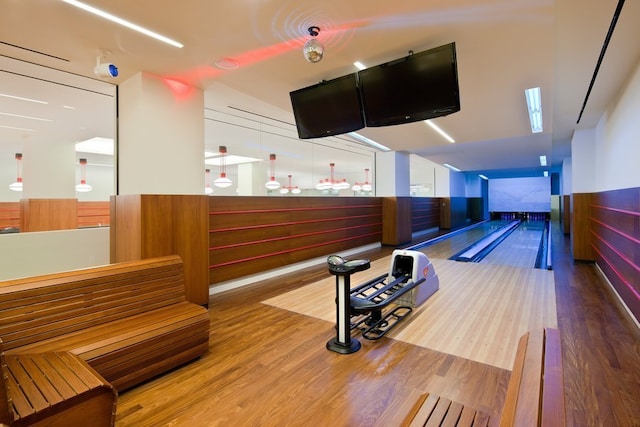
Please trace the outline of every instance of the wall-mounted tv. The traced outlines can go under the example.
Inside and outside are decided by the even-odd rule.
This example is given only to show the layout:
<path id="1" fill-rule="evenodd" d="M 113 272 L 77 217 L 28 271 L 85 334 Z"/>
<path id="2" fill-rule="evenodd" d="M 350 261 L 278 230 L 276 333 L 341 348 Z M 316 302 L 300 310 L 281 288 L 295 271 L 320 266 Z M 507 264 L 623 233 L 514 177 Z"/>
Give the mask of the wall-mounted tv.
<path id="1" fill-rule="evenodd" d="M 455 42 L 446 45 L 406 56 L 402 58 L 359 71 L 359 85 L 363 106 L 366 126 L 375 127 L 393 125 L 429 119 L 450 114 L 460 110 L 460 103 Z"/>
<path id="2" fill-rule="evenodd" d="M 298 134 L 301 139 L 324 137 L 355 131 L 364 128 L 364 120 L 362 112 L 362 106 L 358 90 L 356 73 L 354 73 L 291 92 L 290 96 Z"/>

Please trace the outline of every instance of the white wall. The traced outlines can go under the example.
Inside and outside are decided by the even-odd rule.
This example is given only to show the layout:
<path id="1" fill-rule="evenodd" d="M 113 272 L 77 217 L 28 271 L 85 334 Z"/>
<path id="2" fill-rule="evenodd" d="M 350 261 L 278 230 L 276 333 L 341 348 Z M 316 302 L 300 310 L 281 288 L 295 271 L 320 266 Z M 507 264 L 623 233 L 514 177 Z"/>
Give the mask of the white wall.
<path id="1" fill-rule="evenodd" d="M 640 173 L 638 172 L 640 159 L 640 62 L 620 95 L 600 121 L 596 129 L 596 143 L 595 158 L 597 177 L 595 192 L 626 188 L 640 187 Z"/>
<path id="2" fill-rule="evenodd" d="M 571 193 L 589 193 L 595 191 L 596 181 L 596 163 L 595 156 L 596 136 L 595 129 L 588 129 L 584 130 L 579 130 L 575 131 L 571 142 L 572 160 L 572 175 L 571 179 L 572 185 Z"/>
<path id="3" fill-rule="evenodd" d="M 562 176 L 560 192 L 561 195 L 570 195 L 572 192 L 572 158 L 568 158 L 562 161 L 562 171 L 561 176 Z"/>
<path id="4" fill-rule="evenodd" d="M 83 229 L 7 234 L 0 235 L 0 257 L 2 264 L 0 271 L 0 280 L 5 280 L 17 278 L 108 264 L 110 259 L 109 232 L 109 227 Z"/>

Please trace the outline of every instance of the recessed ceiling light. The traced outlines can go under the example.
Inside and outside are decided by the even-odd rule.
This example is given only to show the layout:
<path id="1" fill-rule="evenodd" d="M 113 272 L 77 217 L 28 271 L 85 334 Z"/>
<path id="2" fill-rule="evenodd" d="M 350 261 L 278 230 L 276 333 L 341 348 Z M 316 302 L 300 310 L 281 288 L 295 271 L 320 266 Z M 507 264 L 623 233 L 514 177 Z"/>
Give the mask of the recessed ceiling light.
<path id="1" fill-rule="evenodd" d="M 1 115 L 12 117 L 28 119 L 33 120 L 51 122 L 54 120 L 36 117 L 9 113 L 1 112 L 0 112 L 0 116 Z"/>
<path id="2" fill-rule="evenodd" d="M 525 92 L 526 101 L 528 109 L 532 133 L 538 133 L 543 131 L 543 129 L 541 99 L 540 87 L 536 87 L 534 88 L 526 89 Z"/>
<path id="3" fill-rule="evenodd" d="M 216 67 L 223 70 L 230 70 L 237 69 L 239 66 L 239 62 L 236 60 L 232 58 L 221 58 L 223 59 L 219 59 L 214 62 L 215 67 Z"/>
<path id="4" fill-rule="evenodd" d="M 362 70 L 366 69 L 366 66 L 359 61 L 357 61 L 353 63 L 354 66 L 360 70 Z"/>
<path id="5" fill-rule="evenodd" d="M 428 125 L 442 136 L 448 141 L 451 143 L 455 143 L 455 140 L 445 132 L 431 120 L 425 120 L 425 123 Z"/>
<path id="6" fill-rule="evenodd" d="M 76 143 L 75 146 L 75 151 L 77 152 L 97 154 L 110 155 L 114 155 L 114 143 L 113 139 L 99 137 L 95 137 L 90 139 Z"/>
<path id="7" fill-rule="evenodd" d="M 539 155 L 540 165 L 543 166 L 547 166 L 547 159 L 545 155 L 541 155 L 540 157 Z"/>
<path id="8" fill-rule="evenodd" d="M 359 134 L 356 132 L 351 132 L 347 134 L 349 135 L 363 142 L 364 142 L 373 147 L 384 151 L 391 151 L 391 149 L 371 139 Z"/>
<path id="9" fill-rule="evenodd" d="M 32 129 L 15 127 L 9 126 L 0 125 L 0 128 L 2 128 L 16 130 L 23 131 L 36 132 L 36 130 Z"/>
<path id="10" fill-rule="evenodd" d="M 43 101 L 39 100 L 21 97 L 7 94 L 4 94 L 0 93 L 0 97 L 4 97 L 18 100 L 31 102 L 36 103 L 44 104 L 48 104 L 48 102 Z"/>
<path id="11" fill-rule="evenodd" d="M 484 176 L 486 175 L 480 174 L 479 173 L 479 177 L 485 180 L 488 180 L 488 177 Z"/>
<path id="12" fill-rule="evenodd" d="M 178 48 L 182 48 L 183 44 L 145 28 L 126 20 L 94 7 L 76 0 L 61 0 L 64 2 L 81 9 L 128 28 Z"/>
<path id="13" fill-rule="evenodd" d="M 548 177 L 549 175 L 548 171 L 544 171 L 543 174 L 544 177 Z"/>
<path id="14" fill-rule="evenodd" d="M 461 170 L 447 163 L 446 163 L 442 165 L 456 172 L 461 172 Z"/>

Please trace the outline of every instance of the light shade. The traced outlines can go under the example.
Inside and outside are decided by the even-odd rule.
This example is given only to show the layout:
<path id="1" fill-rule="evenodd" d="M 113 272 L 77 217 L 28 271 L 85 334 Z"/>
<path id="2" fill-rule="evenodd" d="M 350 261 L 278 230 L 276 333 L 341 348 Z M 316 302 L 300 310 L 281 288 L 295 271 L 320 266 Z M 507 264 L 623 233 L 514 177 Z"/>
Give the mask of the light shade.
<path id="1" fill-rule="evenodd" d="M 541 104 L 541 94 L 539 86 L 534 88 L 526 89 L 525 94 L 529 115 L 532 133 L 538 133 L 543 131 L 542 111 Z"/>

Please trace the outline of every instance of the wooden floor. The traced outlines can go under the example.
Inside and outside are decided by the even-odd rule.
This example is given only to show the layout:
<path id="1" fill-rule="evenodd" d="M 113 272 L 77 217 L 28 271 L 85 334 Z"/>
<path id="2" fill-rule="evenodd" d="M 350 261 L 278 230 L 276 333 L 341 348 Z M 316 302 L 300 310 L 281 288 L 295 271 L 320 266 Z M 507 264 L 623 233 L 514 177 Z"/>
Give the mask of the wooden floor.
<path id="1" fill-rule="evenodd" d="M 539 269 L 451 261 L 430 257 L 440 282 L 440 289 L 392 330 L 386 336 L 405 342 L 509 370 L 513 365 L 519 337 L 529 330 L 557 326 L 553 272 Z M 335 323 L 335 276 L 328 277 L 265 301 L 266 304 L 315 317 Z M 372 262 L 372 268 L 352 276 L 352 284 L 364 283 L 389 271 L 391 256 Z M 422 250 L 428 252 L 428 247 Z"/>
<path id="2" fill-rule="evenodd" d="M 298 273 L 214 296 L 210 302 L 211 326 L 210 353 L 197 361 L 119 395 L 116 426 L 307 426 L 393 426 L 399 423 L 422 392 L 429 391 L 475 407 L 491 414 L 495 423 L 499 415 L 510 373 L 506 369 L 391 338 L 384 338 L 376 342 L 362 340 L 363 348 L 352 355 L 341 355 L 325 350 L 325 343 L 336 334 L 330 321 L 262 303 L 327 278 L 328 273 L 324 266 L 305 269 Z M 640 332 L 622 310 L 591 264 L 573 264 L 569 254 L 568 239 L 554 230 L 554 274 L 557 320 L 562 338 L 568 426 L 640 426 Z M 389 256 L 391 248 L 382 248 L 364 255 L 373 260 Z"/>

